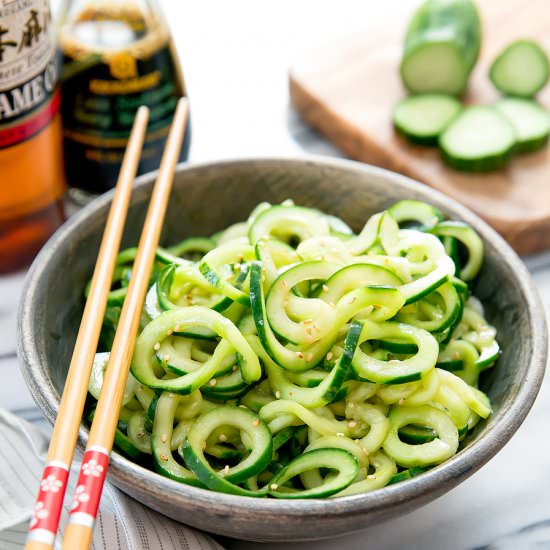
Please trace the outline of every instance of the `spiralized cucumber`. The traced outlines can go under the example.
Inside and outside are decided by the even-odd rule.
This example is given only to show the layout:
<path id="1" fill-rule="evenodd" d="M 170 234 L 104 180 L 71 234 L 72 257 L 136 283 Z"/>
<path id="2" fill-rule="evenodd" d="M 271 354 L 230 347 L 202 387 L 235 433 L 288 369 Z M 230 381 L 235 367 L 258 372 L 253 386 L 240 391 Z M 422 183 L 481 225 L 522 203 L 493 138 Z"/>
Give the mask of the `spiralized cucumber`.
<path id="1" fill-rule="evenodd" d="M 334 498 L 364 493 L 414 477 L 454 455 L 467 432 L 492 413 L 489 398 L 476 387 L 483 371 L 494 364 L 500 352 L 495 329 L 486 321 L 481 303 L 471 295 L 468 286 L 482 268 L 483 242 L 471 227 L 461 222 L 446 221 L 436 208 L 415 200 L 404 200 L 371 217 L 357 236 L 338 218 L 288 202 L 278 205 L 260 204 L 247 220 L 209 238 L 189 240 L 159 252 L 157 266 L 146 301 L 118 425 L 115 447 L 127 456 L 178 482 L 239 496 L 283 499 Z M 89 387 L 91 398 L 99 397 L 108 353 L 98 353 Z M 135 250 L 121 252 L 121 264 L 131 271 Z M 116 328 L 116 320 L 108 315 L 104 321 L 110 332 Z M 115 274 L 113 292 L 120 288 L 120 274 Z"/>

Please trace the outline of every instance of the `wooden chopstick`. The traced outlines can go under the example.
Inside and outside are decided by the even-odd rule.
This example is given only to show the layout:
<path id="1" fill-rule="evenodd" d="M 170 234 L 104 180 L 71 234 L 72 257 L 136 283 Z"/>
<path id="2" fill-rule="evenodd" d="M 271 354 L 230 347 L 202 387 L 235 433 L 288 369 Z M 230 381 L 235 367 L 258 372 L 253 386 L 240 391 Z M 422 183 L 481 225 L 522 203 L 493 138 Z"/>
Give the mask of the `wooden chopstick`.
<path id="1" fill-rule="evenodd" d="M 136 174 L 149 117 L 149 109 L 141 106 L 137 113 L 122 164 L 111 208 L 107 220 L 89 293 L 84 310 L 54 428 L 45 466 L 25 548 L 29 550 L 47 550 L 52 548 L 57 530 L 70 468 L 87 393 L 88 383 L 104 315 L 131 194 L 132 186 Z"/>
<path id="2" fill-rule="evenodd" d="M 139 243 L 138 250 L 126 296 L 121 313 L 105 375 L 103 385 L 96 408 L 85 453 L 83 458 L 79 477 L 68 524 L 63 541 L 63 550 L 89 549 L 92 540 L 93 530 L 111 452 L 125 385 L 132 357 L 142 309 L 149 282 L 156 251 L 172 186 L 172 182 L 182 143 L 188 111 L 188 102 L 184 98 L 179 101 L 163 156 Z"/>

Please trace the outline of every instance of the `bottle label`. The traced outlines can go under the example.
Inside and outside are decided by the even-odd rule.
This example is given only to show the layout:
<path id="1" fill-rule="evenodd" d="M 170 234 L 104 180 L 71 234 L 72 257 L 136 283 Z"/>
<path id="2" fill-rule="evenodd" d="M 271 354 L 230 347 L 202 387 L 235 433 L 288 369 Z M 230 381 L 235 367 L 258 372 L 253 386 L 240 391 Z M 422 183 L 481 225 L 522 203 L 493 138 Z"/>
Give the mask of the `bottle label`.
<path id="1" fill-rule="evenodd" d="M 62 88 L 63 101 L 62 112 L 68 178 L 70 183 L 94 192 L 101 192 L 115 184 L 137 108 L 142 104 L 150 108 L 150 119 L 139 168 L 139 174 L 158 168 L 159 163 L 178 99 L 185 93 L 171 46 L 168 39 L 155 50 L 139 57 L 129 50 L 121 50 L 100 57 L 93 62 L 93 51 L 89 51 L 88 56 L 74 60 L 65 49 L 63 59 L 64 71 L 68 71 L 71 77 L 63 79 Z"/>
<path id="2" fill-rule="evenodd" d="M 48 125 L 59 108 L 59 95 L 56 89 L 58 71 L 55 60 L 55 48 L 49 0 L 0 0 L 0 149 L 13 145 L 30 138 L 35 135 Z"/>

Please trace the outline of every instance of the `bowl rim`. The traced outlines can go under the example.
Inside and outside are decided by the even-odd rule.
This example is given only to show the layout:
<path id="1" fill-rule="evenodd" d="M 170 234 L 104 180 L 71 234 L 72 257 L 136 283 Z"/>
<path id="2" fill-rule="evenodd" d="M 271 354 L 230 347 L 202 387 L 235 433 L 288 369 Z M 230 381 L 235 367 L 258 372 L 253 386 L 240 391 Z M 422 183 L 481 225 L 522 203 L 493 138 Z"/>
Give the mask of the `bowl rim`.
<path id="1" fill-rule="evenodd" d="M 497 413 L 490 433 L 476 440 L 445 462 L 406 482 L 384 487 L 372 492 L 333 499 L 311 499 L 283 500 L 248 497 L 219 493 L 182 484 L 140 466 L 114 451 L 111 455 L 110 478 L 115 483 L 130 484 L 147 492 L 151 483 L 157 487 L 160 494 L 168 492 L 171 499 L 182 502 L 192 500 L 194 506 L 207 505 L 212 512 L 244 511 L 267 515 L 284 512 L 285 517 L 292 516 L 301 519 L 326 518 L 346 515 L 350 517 L 386 508 L 392 504 L 428 500 L 432 492 L 438 496 L 470 476 L 501 450 L 519 428 L 532 406 L 539 391 L 546 367 L 547 351 L 547 334 L 545 314 L 540 298 L 526 267 L 517 255 L 498 233 L 473 212 L 450 197 L 409 177 L 378 167 L 350 160 L 313 155 L 295 157 L 276 156 L 239 158 L 178 165 L 178 173 L 241 166 L 245 168 L 282 164 L 290 167 L 306 164 L 345 170 L 382 178 L 407 190 L 425 195 L 455 211 L 461 219 L 473 226 L 514 273 L 515 283 L 526 304 L 526 318 L 532 338 L 531 355 L 527 364 L 525 379 L 514 399 Z M 42 275 L 61 244 L 80 224 L 111 201 L 114 189 L 100 196 L 74 215 L 50 238 L 33 263 L 26 277 L 18 312 L 17 349 L 21 371 L 33 398 L 47 419 L 53 424 L 59 405 L 58 395 L 40 362 L 40 357 L 33 338 L 27 336 L 32 333 L 34 303 Z M 150 172 L 137 178 L 135 186 L 140 188 L 152 184 L 157 172 Z M 88 430 L 80 426 L 78 446 L 83 449 L 87 441 Z"/>

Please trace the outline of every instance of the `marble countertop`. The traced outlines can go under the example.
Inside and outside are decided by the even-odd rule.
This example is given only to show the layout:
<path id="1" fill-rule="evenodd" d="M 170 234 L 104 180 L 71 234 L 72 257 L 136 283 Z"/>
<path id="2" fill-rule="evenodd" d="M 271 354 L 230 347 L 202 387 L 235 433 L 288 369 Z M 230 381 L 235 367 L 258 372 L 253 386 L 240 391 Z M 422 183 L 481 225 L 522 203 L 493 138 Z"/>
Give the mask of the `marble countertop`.
<path id="1" fill-rule="evenodd" d="M 390 24 L 398 11 L 409 9 L 418 0 L 394 0 L 385 3 L 361 2 L 354 0 L 313 0 L 262 2 L 251 0 L 184 2 L 176 0 L 163 0 L 162 4 L 172 26 L 190 93 L 193 131 L 190 161 L 253 156 L 320 154 L 340 156 L 339 152 L 304 124 L 288 105 L 287 70 L 296 55 L 315 51 L 316 44 L 342 41 L 359 32 L 373 32 L 378 26 Z M 401 548 L 431 550 L 550 548 L 550 444 L 547 437 L 550 420 L 550 382 L 547 376 L 532 412 L 508 445 L 480 471 L 454 490 L 432 503 L 398 519 L 348 537 L 312 543 L 284 543 L 289 550 L 325 550 L 330 548 L 384 550 Z M 21 296 L 24 272 L 0 278 L 0 405 L 47 429 L 48 425 L 34 404 L 18 370 L 15 348 L 16 309 Z M 550 310 L 550 253 L 526 259 L 548 314 Z M 283 545 L 224 541 L 231 549 L 275 548 Z"/>

